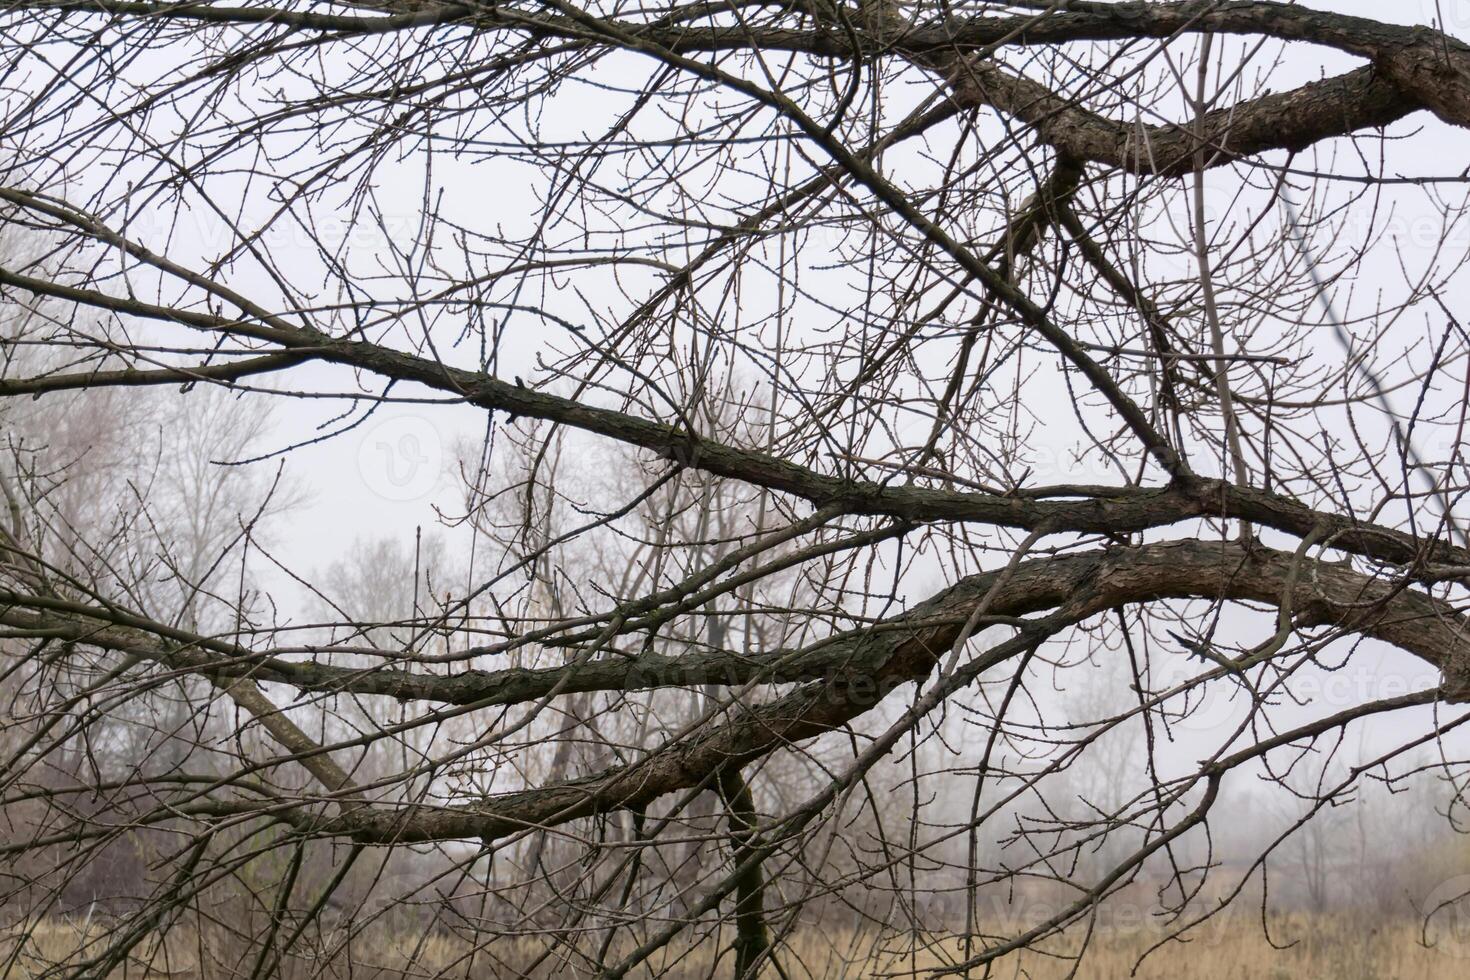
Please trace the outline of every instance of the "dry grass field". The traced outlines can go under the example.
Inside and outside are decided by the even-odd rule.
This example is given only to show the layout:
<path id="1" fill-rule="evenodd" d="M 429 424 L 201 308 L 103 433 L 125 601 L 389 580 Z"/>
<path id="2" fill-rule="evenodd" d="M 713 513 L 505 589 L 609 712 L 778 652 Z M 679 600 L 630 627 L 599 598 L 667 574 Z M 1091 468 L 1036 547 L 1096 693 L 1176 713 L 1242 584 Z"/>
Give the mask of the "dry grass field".
<path id="1" fill-rule="evenodd" d="M 1153 951 L 1139 966 L 1139 959 L 1156 941 L 1155 934 L 1140 931 L 1121 935 L 1102 933 L 1096 936 L 1081 967 L 1063 957 L 1049 958 L 1031 951 L 1004 961 L 990 976 L 1034 980 L 1063 980 L 1072 974 L 1081 980 L 1122 980 L 1133 976 L 1142 980 L 1359 980 L 1459 980 L 1470 973 L 1470 946 L 1441 943 L 1432 949 L 1423 945 L 1418 922 L 1402 921 L 1378 926 L 1325 916 L 1276 922 L 1274 940 L 1286 949 L 1273 948 L 1263 935 L 1260 922 L 1241 917 L 1191 943 L 1171 943 Z M 869 973 L 857 969 L 845 976 L 858 977 L 909 970 L 906 958 L 883 965 Z M 933 958 L 919 963 L 919 968 L 941 965 Z"/>
<path id="2" fill-rule="evenodd" d="M 1441 936 L 1434 948 L 1424 946 L 1419 925 L 1408 919 L 1385 923 L 1331 916 L 1289 916 L 1271 922 L 1276 948 L 1263 936 L 1260 922 L 1241 915 L 1203 930 L 1194 942 L 1166 944 L 1139 963 L 1139 959 L 1160 936 L 1149 929 L 1098 930 L 1080 967 L 1067 955 L 1082 938 L 1051 946 L 1051 956 L 1033 950 L 1002 960 L 988 976 L 1008 980 L 1119 980 L 1123 978 L 1216 980 L 1461 980 L 1470 970 L 1470 943 L 1465 935 Z M 107 980 L 221 980 L 250 977 L 337 978 L 344 980 L 399 980 L 445 978 L 577 977 L 591 975 L 587 962 L 550 959 L 526 972 L 542 945 L 529 939 L 500 939 L 476 953 L 466 944 L 447 936 L 365 934 L 330 958 L 315 957 L 306 942 L 281 964 L 266 963 L 257 974 L 256 955 L 179 930 L 166 943 L 146 942 L 128 963 L 113 970 Z M 891 940 L 880 949 L 853 933 L 836 930 L 800 934 L 782 950 L 782 969 L 788 977 L 816 980 L 922 975 L 958 961 L 959 942 L 936 938 L 912 952 L 906 939 Z M 53 920 L 31 923 L 22 942 L 18 932 L 8 933 L 0 949 L 7 957 L 3 980 L 33 980 L 64 963 L 74 969 L 97 945 L 88 943 L 80 925 Z M 660 975 L 690 980 L 729 975 L 729 957 L 716 963 L 709 944 L 665 956 L 634 976 Z"/>

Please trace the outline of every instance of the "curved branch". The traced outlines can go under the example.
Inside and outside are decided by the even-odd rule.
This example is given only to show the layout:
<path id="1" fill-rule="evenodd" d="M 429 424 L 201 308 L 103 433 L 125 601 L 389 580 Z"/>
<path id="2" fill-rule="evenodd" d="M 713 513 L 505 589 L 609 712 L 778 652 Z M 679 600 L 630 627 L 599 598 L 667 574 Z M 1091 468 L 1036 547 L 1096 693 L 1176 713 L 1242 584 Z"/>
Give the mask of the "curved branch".
<path id="1" fill-rule="evenodd" d="M 1057 612 L 1024 628 L 1030 641 L 1121 605 L 1169 598 L 1247 601 L 1292 607 L 1296 627 L 1329 626 L 1392 643 L 1440 669 L 1445 679 L 1439 695 L 1447 701 L 1470 701 L 1470 621 L 1449 603 L 1421 592 L 1367 576 L 1342 565 L 1318 562 L 1302 575 L 1293 554 L 1257 546 L 1188 540 L 1025 561 L 1010 570 L 973 575 L 904 614 L 789 659 L 802 665 L 784 678 L 823 677 L 774 701 L 757 707 L 731 707 L 736 716 L 714 730 L 658 747 L 642 760 L 583 779 L 500 795 L 463 806 L 347 807 L 322 830 L 364 841 L 395 842 L 477 837 L 494 839 L 534 826 L 548 826 L 609 809 L 643 805 L 660 796 L 696 785 L 723 764 L 742 765 L 787 744 L 809 740 L 865 714 L 898 685 L 925 677 L 962 635 L 972 612 L 983 601 L 989 615 L 1014 617 L 1052 608 Z M 578 686 L 577 671 L 507 672 L 470 679 L 443 679 L 454 684 L 480 683 L 491 698 L 496 685 L 521 684 L 523 700 L 560 683 L 560 690 L 626 690 L 659 686 L 680 676 L 742 682 L 783 679 L 762 675 L 760 661 L 726 655 L 704 663 L 702 676 L 681 662 L 670 675 L 638 673 L 650 663 L 612 662 L 579 668 L 604 686 Z M 219 671 L 219 658 L 179 662 L 179 653 L 156 647 L 154 658 L 184 670 Z M 100 627 L 76 641 L 106 646 L 108 627 Z M 984 655 L 964 668 L 965 677 L 995 664 Z M 731 674 L 711 677 L 707 671 L 714 662 Z M 343 689 L 354 689 L 347 670 L 338 675 Z M 422 678 L 415 682 L 427 688 L 435 682 Z"/>
<path id="2" fill-rule="evenodd" d="M 282 9 L 96 0 L 30 0 L 11 7 L 137 19 L 266 26 L 318 32 L 330 36 L 373 34 L 451 25 L 484 32 L 502 31 L 617 47 L 619 37 L 679 55 L 741 51 L 786 51 L 823 59 L 851 60 L 882 49 L 938 71 L 956 86 L 956 101 L 971 107 L 987 105 L 1034 125 L 1044 140 L 1076 158 L 1143 173 L 1178 174 L 1199 146 L 1182 125 L 1137 127 L 1092 112 L 1048 88 L 968 55 L 1002 46 L 1172 37 L 1193 31 L 1264 36 L 1328 46 L 1369 59 L 1373 65 L 1284 93 L 1262 96 L 1207 116 L 1206 140 L 1213 166 L 1265 150 L 1298 150 L 1324 139 L 1382 126 L 1425 108 L 1456 126 L 1470 126 L 1470 46 L 1437 30 L 1391 24 L 1277 2 L 1189 0 L 1173 3 L 1084 3 L 1044 14 L 876 25 L 823 23 L 815 27 L 697 25 L 607 17 L 577 17 L 475 4 L 428 4 L 397 0 L 371 6 L 379 14 L 335 15 Z"/>
<path id="3" fill-rule="evenodd" d="M 957 100 L 968 106 L 991 106 L 1032 126 L 1042 140 L 1069 156 L 1140 174 L 1181 176 L 1192 171 L 1194 155 L 1202 148 L 1206 151 L 1205 166 L 1211 167 L 1270 150 L 1301 150 L 1321 140 L 1388 125 L 1421 107 L 1375 67 L 1368 66 L 1280 94 L 1271 94 L 1204 114 L 1195 128 L 1183 122 L 1177 125 L 1134 125 L 1106 118 L 1041 84 L 987 62 L 963 60 L 948 70 Z"/>
<path id="4" fill-rule="evenodd" d="M 834 506 L 846 513 L 888 516 L 908 521 L 973 521 L 1031 531 L 1044 526 L 1055 532 L 1118 535 L 1167 526 L 1199 517 L 1239 518 L 1300 536 L 1324 526 L 1334 548 L 1377 560 L 1420 567 L 1427 561 L 1470 567 L 1470 551 L 1439 539 L 1419 537 L 1311 508 L 1293 499 L 1269 491 L 1236 487 L 1218 480 L 1190 477 L 1163 488 L 1095 488 L 1083 499 L 1044 499 L 1046 490 L 996 494 L 883 483 L 830 476 L 777 456 L 702 438 L 671 425 L 589 405 L 365 341 L 341 339 L 270 316 L 237 296 L 250 319 L 238 319 L 152 304 L 14 273 L 0 266 L 0 284 L 124 314 L 174 323 L 213 333 L 234 333 L 280 345 L 295 355 L 368 370 L 387 378 L 418 383 L 486 409 L 553 421 L 651 451 L 689 467 L 799 497 L 819 507 Z M 139 248 L 136 252 L 168 272 L 199 278 Z M 0 380 L 0 396 L 11 394 L 28 382 Z M 116 235 L 103 240 L 136 248 Z M 1069 487 L 1064 496 L 1079 496 Z"/>

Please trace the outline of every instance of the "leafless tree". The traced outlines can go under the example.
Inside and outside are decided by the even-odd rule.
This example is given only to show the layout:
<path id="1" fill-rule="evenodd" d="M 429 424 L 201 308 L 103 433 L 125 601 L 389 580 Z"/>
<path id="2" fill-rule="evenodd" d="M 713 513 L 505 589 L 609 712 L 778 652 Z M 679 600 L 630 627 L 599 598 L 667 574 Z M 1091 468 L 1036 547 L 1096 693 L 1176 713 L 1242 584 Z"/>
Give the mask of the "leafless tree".
<path id="1" fill-rule="evenodd" d="M 2 519 L 0 523 L 0 884 L 10 936 L 24 935 L 127 841 L 129 869 L 84 941 L 37 972 L 83 978 L 184 957 L 211 976 L 866 976 L 883 970 L 978 975 L 1020 949 L 1081 957 L 1108 902 L 1149 882 L 1166 932 L 1184 938 L 1250 884 L 1299 873 L 1314 821 L 1374 782 L 1396 792 L 1414 775 L 1465 785 L 1455 732 L 1470 718 L 1470 540 L 1464 527 L 1470 339 L 1460 322 L 1470 179 L 1454 161 L 1470 123 L 1470 48 L 1427 2 L 1417 27 L 1264 0 L 1162 2 L 574 4 L 562 0 L 204 3 L 11 0 L 0 13 Z M 1266 780 L 1299 814 L 1244 862 L 1222 866 L 1213 849 L 1233 774 Z M 310 499 L 363 532 L 325 546 L 289 503 Z M 397 468 L 377 483 L 327 453 L 359 442 Z"/>

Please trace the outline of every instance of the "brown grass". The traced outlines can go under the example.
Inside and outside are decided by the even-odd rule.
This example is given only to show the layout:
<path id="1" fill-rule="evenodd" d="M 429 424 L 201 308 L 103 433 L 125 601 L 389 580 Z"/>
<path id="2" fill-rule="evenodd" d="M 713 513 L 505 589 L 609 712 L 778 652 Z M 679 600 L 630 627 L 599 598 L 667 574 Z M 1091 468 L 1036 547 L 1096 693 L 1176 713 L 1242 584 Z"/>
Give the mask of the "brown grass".
<path id="1" fill-rule="evenodd" d="M 1358 922 L 1346 917 L 1291 917 L 1272 921 L 1272 942 L 1267 940 L 1260 921 L 1239 917 L 1204 926 L 1192 942 L 1172 942 L 1148 952 L 1164 936 L 1150 929 L 1100 931 L 1092 937 L 1080 968 L 1072 957 L 1082 944 L 1081 935 L 1047 945 L 1049 954 L 1030 950 L 1001 960 L 992 977 L 1064 980 L 1075 967 L 1079 980 L 1179 980 L 1461 980 L 1470 974 L 1470 945 L 1445 941 L 1432 948 L 1423 945 L 1419 923 L 1407 920 L 1385 923 Z M 909 973 L 960 962 L 957 953 L 890 956 L 867 973 L 859 971 L 846 976 L 859 977 Z"/>
<path id="2" fill-rule="evenodd" d="M 1002 959 L 989 976 L 1000 978 L 1111 980 L 1129 977 L 1216 980 L 1460 980 L 1470 974 L 1470 937 L 1444 937 L 1435 949 L 1423 945 L 1416 921 L 1376 922 L 1339 916 L 1290 916 L 1272 920 L 1272 938 L 1285 948 L 1272 948 L 1258 921 L 1241 916 L 1206 924 L 1190 943 L 1172 942 L 1156 950 L 1139 965 L 1139 959 L 1162 935 L 1149 927 L 1098 930 L 1076 974 L 1072 956 L 1082 943 L 1081 933 L 1050 944 L 1046 952 L 1029 951 Z M 314 957 L 306 946 L 268 976 L 388 980 L 439 977 L 485 980 L 523 976 L 525 967 L 543 947 L 538 938 L 501 938 L 489 943 L 470 961 L 471 945 L 451 937 L 379 933 L 364 935 L 329 958 Z M 880 945 L 844 930 L 812 930 L 798 935 L 781 951 L 782 967 L 793 980 L 851 980 L 919 974 L 956 963 L 962 958 L 958 939 L 931 937 L 912 949 L 907 936 Z M 204 939 L 191 930 L 177 929 L 162 943 L 156 937 L 140 944 L 127 966 L 112 971 L 108 980 L 206 980 L 249 977 L 256 957 L 242 945 Z M 0 965 L 0 980 L 30 980 L 63 963 L 73 968 L 102 948 L 100 925 L 47 919 L 0 935 L 0 955 L 19 953 L 7 970 Z M 656 958 L 650 970 L 632 975 L 648 977 L 662 971 L 671 978 L 727 976 L 732 967 L 728 956 L 717 962 L 713 943 Z M 537 977 L 575 977 L 591 972 L 555 958 L 533 974 Z"/>

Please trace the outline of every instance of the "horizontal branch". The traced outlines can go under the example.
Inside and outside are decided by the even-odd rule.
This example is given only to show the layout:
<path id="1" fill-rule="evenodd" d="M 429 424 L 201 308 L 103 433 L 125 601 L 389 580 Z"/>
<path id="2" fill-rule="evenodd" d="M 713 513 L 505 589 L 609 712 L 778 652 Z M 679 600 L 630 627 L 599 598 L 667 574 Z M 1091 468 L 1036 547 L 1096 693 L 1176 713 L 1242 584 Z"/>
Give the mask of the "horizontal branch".
<path id="1" fill-rule="evenodd" d="M 346 810 L 321 830 L 366 841 L 395 842 L 478 837 L 489 841 L 530 827 L 554 825 L 605 810 L 644 805 L 664 794 L 695 786 L 723 764 L 742 765 L 785 745 L 802 742 L 835 729 L 865 713 L 897 685 L 924 677 L 959 638 L 967 616 L 997 582 L 988 576 L 974 576 L 917 608 L 911 626 L 900 632 L 873 631 L 856 642 L 864 647 L 863 658 L 885 658 L 866 674 L 843 673 L 757 707 L 730 706 L 734 718 L 710 732 L 658 747 L 643 760 L 559 785 L 504 794 L 466 805 Z M 1281 603 L 1288 588 L 1298 627 L 1327 625 L 1390 642 L 1439 667 L 1445 678 L 1441 696 L 1450 701 L 1470 701 L 1470 621 L 1441 600 L 1359 574 L 1344 566 L 1318 563 L 1294 575 L 1292 553 L 1232 543 L 1187 541 L 1108 550 L 1064 558 L 1043 558 L 1021 563 L 988 600 L 987 611 L 1017 613 L 1053 601 L 1059 612 L 1033 627 L 1048 633 L 1125 604 L 1173 597 Z"/>
<path id="2" fill-rule="evenodd" d="M 544 695 L 560 684 L 560 691 L 632 690 L 688 683 L 737 683 L 822 678 L 757 708 L 732 704 L 725 723 L 708 732 L 658 747 L 642 760 L 584 779 L 496 796 L 473 804 L 448 806 L 347 806 L 319 830 L 375 842 L 501 837 L 532 826 L 555 824 L 608 809 L 639 805 L 695 784 L 730 759 L 742 765 L 780 747 L 817 737 L 862 716 L 899 684 L 923 678 L 956 642 L 982 600 L 989 616 L 1016 617 L 1050 609 L 1052 616 L 1023 628 L 1045 635 L 1122 605 L 1169 599 L 1248 601 L 1278 606 L 1288 600 L 1297 628 L 1327 626 L 1391 643 L 1437 667 L 1445 678 L 1441 696 L 1450 701 L 1470 701 L 1470 621 L 1451 604 L 1422 592 L 1360 573 L 1344 565 L 1315 561 L 1294 569 L 1294 554 L 1257 546 L 1188 540 L 1025 560 L 1009 571 L 972 575 L 908 612 L 858 632 L 790 654 L 750 659 L 726 653 L 692 658 L 638 658 L 541 671 L 499 672 L 436 679 L 423 674 L 407 683 L 421 690 L 473 691 L 488 699 Z M 8 593 L 0 622 L 67 631 L 76 642 L 144 654 L 174 668 L 218 675 L 228 663 L 170 640 L 140 635 L 137 628 L 16 612 L 14 605 L 47 605 Z M 329 681 L 354 692 L 379 674 L 341 670 Z"/>
<path id="3" fill-rule="evenodd" d="M 1469 47 L 1440 31 L 1268 0 L 1184 0 L 1180 2 L 1074 2 L 1064 9 L 1002 16 L 936 16 L 910 24 L 883 23 L 879 32 L 861 18 L 814 23 L 810 18 L 785 18 L 801 26 L 746 22 L 730 25 L 679 23 L 669 16 L 641 21 L 625 17 L 596 18 L 609 26 L 680 53 L 746 49 L 777 50 L 846 59 L 871 52 L 876 47 L 918 53 L 1010 46 L 1053 45 L 1087 41 L 1122 41 L 1140 38 L 1167 39 L 1181 34 L 1205 32 L 1263 36 L 1323 45 L 1374 59 L 1423 44 L 1470 51 Z M 246 7 L 209 3 L 148 2 L 144 0 L 19 0 L 6 5 L 10 10 L 41 10 L 122 20 L 267 26 L 334 34 L 369 34 L 454 25 L 481 31 L 515 30 L 573 39 L 587 37 L 583 24 L 540 8 L 517 8 L 511 5 L 395 0 L 358 4 L 367 14 L 332 14 L 264 5 Z M 684 16 L 712 19 L 725 11 L 716 5 Z"/>
<path id="4" fill-rule="evenodd" d="M 571 18 L 540 9 L 474 4 L 428 4 L 398 0 L 372 5 L 376 13 L 345 15 L 271 8 L 94 0 L 31 0 L 14 7 L 101 16 L 150 24 L 167 21 L 270 26 L 319 32 L 328 37 L 389 32 L 453 25 L 484 32 L 505 31 L 596 46 L 617 46 L 620 36 L 678 55 L 740 51 L 784 51 L 824 59 L 850 60 L 883 51 L 935 69 L 956 85 L 956 100 L 971 107 L 987 105 L 1034 125 L 1041 137 L 1077 159 L 1140 172 L 1178 174 L 1200 144 L 1185 125 L 1140 126 L 1095 114 L 1062 93 L 968 55 L 1002 46 L 1171 37 L 1201 31 L 1270 37 L 1333 47 L 1371 60 L 1370 66 L 1287 92 L 1261 96 L 1209 115 L 1203 137 L 1212 166 L 1266 150 L 1298 150 L 1324 139 L 1385 125 L 1425 108 L 1456 126 L 1470 126 L 1470 46 L 1439 31 L 1271 2 L 1074 3 L 1066 10 L 1034 15 L 933 19 L 910 24 L 867 25 L 860 18 L 828 23 L 705 25 L 606 17 Z"/>
<path id="5" fill-rule="evenodd" d="M 143 387 L 165 384 L 200 382 L 228 384 L 246 377 L 283 370 L 307 361 L 310 356 L 297 352 L 275 352 L 221 363 L 156 367 L 151 369 L 126 368 L 75 372 L 65 374 L 0 379 L 0 397 L 28 394 L 37 396 L 51 392 L 109 387 Z"/>
<path id="6" fill-rule="evenodd" d="M 671 425 L 583 403 L 369 342 L 342 339 L 271 316 L 222 288 L 216 291 L 242 305 L 250 320 L 156 305 L 0 269 L 0 285 L 124 314 L 173 323 L 213 333 L 237 334 L 283 346 L 294 356 L 351 366 L 402 382 L 415 382 L 483 408 L 551 421 L 651 451 L 688 467 L 802 498 L 819 507 L 835 506 L 847 514 L 888 516 L 912 522 L 966 521 L 1027 530 L 1115 535 L 1160 528 L 1203 517 L 1242 519 L 1301 537 L 1320 526 L 1336 549 L 1381 561 L 1417 567 L 1429 562 L 1470 567 L 1470 551 L 1438 538 L 1424 538 L 1314 509 L 1281 494 L 1192 476 L 1161 488 L 1118 488 L 1081 499 L 1041 500 L 1023 496 L 890 484 L 828 475 L 773 455 L 704 438 Z M 199 278 L 109 232 L 98 237 L 197 284 Z M 35 392 L 38 380 L 0 380 L 0 395 Z"/>

